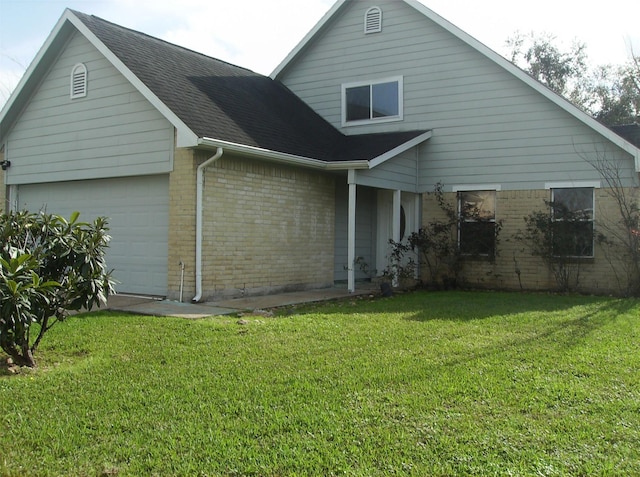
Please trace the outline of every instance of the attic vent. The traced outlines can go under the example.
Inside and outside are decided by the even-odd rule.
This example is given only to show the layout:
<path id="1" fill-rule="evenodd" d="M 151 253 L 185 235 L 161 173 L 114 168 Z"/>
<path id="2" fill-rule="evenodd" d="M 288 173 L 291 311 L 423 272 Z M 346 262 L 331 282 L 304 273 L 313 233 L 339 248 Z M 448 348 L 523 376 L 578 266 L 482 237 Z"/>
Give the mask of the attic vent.
<path id="1" fill-rule="evenodd" d="M 72 99 L 84 97 L 87 95 L 87 70 L 85 64 L 78 64 L 73 67 L 71 74 L 70 97 Z"/>
<path id="2" fill-rule="evenodd" d="M 371 7 L 366 11 L 365 15 L 364 26 L 365 30 L 365 34 L 380 32 L 382 31 L 382 10 L 378 7 Z"/>

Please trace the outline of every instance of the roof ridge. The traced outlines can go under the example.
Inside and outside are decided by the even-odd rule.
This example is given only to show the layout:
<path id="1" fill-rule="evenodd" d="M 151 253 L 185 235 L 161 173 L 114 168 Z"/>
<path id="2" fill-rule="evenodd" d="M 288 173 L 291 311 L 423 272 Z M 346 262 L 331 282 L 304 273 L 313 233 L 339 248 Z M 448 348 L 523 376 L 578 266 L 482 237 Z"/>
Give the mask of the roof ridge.
<path id="1" fill-rule="evenodd" d="M 128 31 L 129 32 L 151 40 L 160 42 L 164 44 L 201 57 L 211 60 L 258 75 L 264 76 L 250 69 L 206 54 L 198 51 L 163 39 L 132 28 L 126 27 L 93 14 L 88 14 L 72 9 L 67 9 L 82 21 L 82 17 L 88 17 L 92 19 L 103 23 L 115 28 Z"/>

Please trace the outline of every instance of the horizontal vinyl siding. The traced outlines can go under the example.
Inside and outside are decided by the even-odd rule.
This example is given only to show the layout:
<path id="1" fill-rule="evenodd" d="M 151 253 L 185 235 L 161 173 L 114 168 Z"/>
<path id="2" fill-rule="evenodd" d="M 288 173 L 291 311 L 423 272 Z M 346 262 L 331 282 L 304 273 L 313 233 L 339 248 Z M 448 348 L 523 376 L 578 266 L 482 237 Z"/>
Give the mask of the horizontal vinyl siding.
<path id="1" fill-rule="evenodd" d="M 597 180 L 599 176 L 588 161 L 603 155 L 597 152 L 607 147 L 607 157 L 624 162 L 623 175 L 631 180 L 633 165 L 632 157 L 609 143 L 601 136 L 519 79 L 405 3 L 393 0 L 381 0 L 374 3 L 383 9 L 383 32 L 365 36 L 362 31 L 363 14 L 372 2 L 365 0 L 351 1 L 305 51 L 282 74 L 282 81 L 327 120 L 347 134 L 356 134 L 405 130 L 433 130 L 433 137 L 420 147 L 419 192 L 431 191 L 435 183 L 455 184 L 498 183 L 505 189 L 524 190 L 541 188 L 546 181 Z M 404 83 L 404 121 L 352 127 L 341 127 L 341 84 L 383 78 L 402 74 Z M 402 171 L 386 171 L 376 177 L 394 179 Z M 380 181 L 366 183 L 381 187 Z"/>
<path id="2" fill-rule="evenodd" d="M 416 176 L 417 172 L 416 153 L 414 148 L 394 158 L 389 160 L 370 170 L 360 170 L 356 171 L 356 183 L 360 185 L 364 185 L 377 188 L 396 190 L 401 190 L 407 192 L 416 192 L 418 186 Z"/>
<path id="3" fill-rule="evenodd" d="M 127 176 L 168 172 L 172 169 L 173 127 L 82 35 L 76 33 L 46 76 L 8 136 L 7 155 L 13 163 L 6 183 L 15 184 Z M 70 72 L 76 63 L 84 63 L 88 71 L 88 95 L 83 98 L 70 100 Z"/>

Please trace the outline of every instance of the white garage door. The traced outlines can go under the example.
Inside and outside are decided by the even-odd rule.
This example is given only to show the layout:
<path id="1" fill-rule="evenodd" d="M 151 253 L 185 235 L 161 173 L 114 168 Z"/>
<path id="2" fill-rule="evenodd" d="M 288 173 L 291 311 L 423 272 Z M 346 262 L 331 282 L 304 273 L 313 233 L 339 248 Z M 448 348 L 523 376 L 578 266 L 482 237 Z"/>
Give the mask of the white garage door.
<path id="1" fill-rule="evenodd" d="M 23 185 L 18 186 L 18 204 L 20 208 L 35 212 L 42 210 L 69 218 L 72 212 L 79 211 L 81 221 L 89 222 L 101 215 L 109 218 L 109 233 L 113 237 L 107 254 L 108 268 L 114 270 L 113 277 L 120 282 L 116 286 L 117 292 L 165 296 L 167 291 L 168 235 L 169 202 L 168 197 L 168 175 L 148 176 L 41 184 Z"/>

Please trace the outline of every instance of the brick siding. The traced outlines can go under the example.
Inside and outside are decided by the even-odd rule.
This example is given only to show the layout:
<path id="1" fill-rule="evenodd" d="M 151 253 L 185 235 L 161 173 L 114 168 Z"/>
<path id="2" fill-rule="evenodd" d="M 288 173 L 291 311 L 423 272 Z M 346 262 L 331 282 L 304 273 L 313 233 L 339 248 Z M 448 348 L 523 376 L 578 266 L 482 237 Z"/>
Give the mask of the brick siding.
<path id="1" fill-rule="evenodd" d="M 335 201 L 335 179 L 328 174 L 234 157 L 227 154 L 206 169 L 203 212 L 203 299 L 245 295 L 332 285 L 333 280 Z M 180 261 L 185 264 L 185 301 L 195 293 L 195 203 L 197 166 L 213 154 L 178 149 L 175 156 L 174 171 L 170 178 L 169 296 L 175 298 L 178 292 L 181 272 Z"/>
<path id="2" fill-rule="evenodd" d="M 468 259 L 464 261 L 461 276 L 463 284 L 473 287 L 522 290 L 556 290 L 557 285 L 552 273 L 539 257 L 532 256 L 525 244 L 515 239 L 515 235 L 525 227 L 524 217 L 536 210 L 546 210 L 545 200 L 550 200 L 550 190 L 528 190 L 526 191 L 499 191 L 496 195 L 496 220 L 502 220 L 503 226 L 499 236 L 498 255 L 494 262 L 484 259 Z M 584 259 L 579 262 L 579 283 L 575 290 L 583 292 L 602 293 L 623 293 L 627 284 L 626 272 L 622 261 L 611 261 L 612 249 L 605 250 L 596 245 L 593 259 Z M 616 228 L 619 215 L 615 202 L 610 196 L 606 189 L 596 189 L 596 219 L 595 224 L 596 232 L 605 232 L 605 226 Z M 423 208 L 423 224 L 443 216 L 432 194 L 425 194 Z M 449 193 L 444 196 L 452 204 L 456 204 L 456 193 Z M 428 281 L 428 275 L 424 269 L 421 276 Z"/>
<path id="3" fill-rule="evenodd" d="M 206 160 L 206 156 L 201 154 L 198 158 L 192 149 L 176 149 L 174 156 L 174 171 L 170 174 L 169 187 L 169 218 L 168 257 L 168 285 L 167 298 L 172 299 L 179 299 L 182 273 L 182 263 L 184 266 L 183 301 L 190 301 L 195 294 L 195 269 L 196 187 L 196 173 L 198 164 Z"/>

